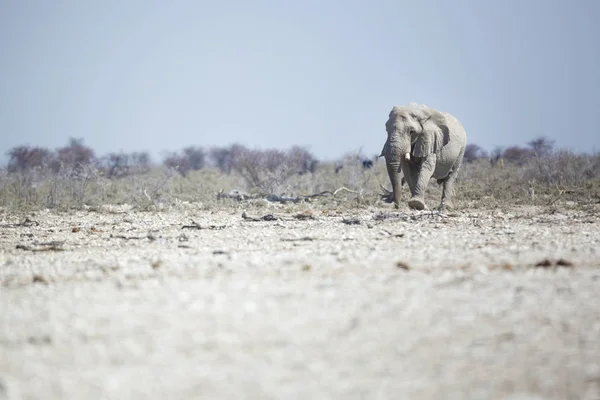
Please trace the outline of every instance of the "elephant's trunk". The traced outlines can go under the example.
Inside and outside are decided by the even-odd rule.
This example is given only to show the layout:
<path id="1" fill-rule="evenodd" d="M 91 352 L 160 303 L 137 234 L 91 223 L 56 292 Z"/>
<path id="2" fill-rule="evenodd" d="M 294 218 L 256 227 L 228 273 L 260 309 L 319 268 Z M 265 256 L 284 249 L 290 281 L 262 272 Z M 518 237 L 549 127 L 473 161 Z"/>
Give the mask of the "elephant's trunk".
<path id="1" fill-rule="evenodd" d="M 410 140 L 408 136 L 399 135 L 395 135 L 389 137 L 384 146 L 382 153 L 386 159 L 386 165 L 389 177 L 392 185 L 393 193 L 393 199 L 396 209 L 401 204 L 401 179 L 400 175 L 401 171 L 401 163 L 410 160 Z"/>
<path id="2" fill-rule="evenodd" d="M 400 166 L 400 162 L 386 162 L 387 169 L 388 173 L 392 186 L 394 203 L 396 208 L 398 208 L 400 204 L 401 200 L 401 187 Z"/>

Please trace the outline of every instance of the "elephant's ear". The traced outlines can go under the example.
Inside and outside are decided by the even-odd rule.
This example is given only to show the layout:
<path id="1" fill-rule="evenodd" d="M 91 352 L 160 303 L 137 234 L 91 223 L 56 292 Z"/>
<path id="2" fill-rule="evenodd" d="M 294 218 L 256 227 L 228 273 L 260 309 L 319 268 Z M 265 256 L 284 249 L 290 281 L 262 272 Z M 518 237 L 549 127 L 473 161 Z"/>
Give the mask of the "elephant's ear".
<path id="1" fill-rule="evenodd" d="M 379 156 L 379 157 L 386 156 L 388 151 L 388 149 L 389 139 L 385 142 L 380 155 Z"/>
<path id="2" fill-rule="evenodd" d="M 439 152 L 449 141 L 450 137 L 446 119 L 440 112 L 429 109 L 427 118 L 421 121 L 422 128 L 422 132 L 416 135 L 413 139 L 413 148 L 412 152 L 415 157 L 425 157 L 430 154 Z"/>

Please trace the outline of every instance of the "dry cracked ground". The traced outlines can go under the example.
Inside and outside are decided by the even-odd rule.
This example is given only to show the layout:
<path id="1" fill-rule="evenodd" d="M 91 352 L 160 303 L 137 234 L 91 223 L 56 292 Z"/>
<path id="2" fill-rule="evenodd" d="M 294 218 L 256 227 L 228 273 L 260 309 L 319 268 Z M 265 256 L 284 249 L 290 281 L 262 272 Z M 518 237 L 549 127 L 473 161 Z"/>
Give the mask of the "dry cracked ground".
<path id="1" fill-rule="evenodd" d="M 40 212 L 26 216 L 0 215 L 0 399 L 119 399 L 162 398 L 186 399 L 600 399 L 600 207 L 518 207 L 490 210 L 460 210 L 447 214 L 378 208 L 332 212 L 321 206 L 270 206 L 245 210 L 231 207 L 210 211 L 189 204 L 170 211 L 145 212 L 116 207 L 70 213 Z"/>

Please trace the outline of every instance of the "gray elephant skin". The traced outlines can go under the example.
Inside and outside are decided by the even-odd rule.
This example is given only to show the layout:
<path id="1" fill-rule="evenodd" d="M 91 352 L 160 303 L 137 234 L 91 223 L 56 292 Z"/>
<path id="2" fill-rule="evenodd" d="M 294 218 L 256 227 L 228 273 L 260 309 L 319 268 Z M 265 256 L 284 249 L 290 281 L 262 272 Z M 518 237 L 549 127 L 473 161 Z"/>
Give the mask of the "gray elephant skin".
<path id="1" fill-rule="evenodd" d="M 401 201 L 401 184 L 400 171 L 410 190 L 411 196 L 407 205 L 412 209 L 422 210 L 427 208 L 424 199 L 426 189 L 431 178 L 435 178 L 439 184 L 443 185 L 441 200 L 438 210 L 452 209 L 452 199 L 454 182 L 462 164 L 466 145 L 466 132 L 461 123 L 451 114 L 433 109 L 426 106 L 412 103 L 405 106 L 394 106 L 386 123 L 387 139 L 383 147 L 381 155 L 385 157 L 388 174 L 392 185 L 392 192 L 389 201 L 393 201 L 397 209 Z"/>

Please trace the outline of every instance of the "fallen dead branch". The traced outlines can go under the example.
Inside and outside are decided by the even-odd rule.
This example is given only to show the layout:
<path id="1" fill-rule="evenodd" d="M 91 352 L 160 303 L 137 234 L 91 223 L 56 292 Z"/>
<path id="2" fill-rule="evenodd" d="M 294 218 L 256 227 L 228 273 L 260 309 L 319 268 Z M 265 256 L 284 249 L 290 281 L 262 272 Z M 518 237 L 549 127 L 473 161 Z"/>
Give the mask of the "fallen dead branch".
<path id="1" fill-rule="evenodd" d="M 406 220 L 410 219 L 410 215 L 407 213 L 393 213 L 383 212 L 379 212 L 375 214 L 374 214 L 372 218 L 377 221 L 389 220 L 390 219 Z"/>
<path id="2" fill-rule="evenodd" d="M 333 196 L 337 195 L 339 192 L 344 191 L 355 194 L 359 195 L 361 194 L 357 191 L 352 190 L 345 187 L 341 187 L 339 188 L 333 192 Z"/>
<path id="3" fill-rule="evenodd" d="M 378 180 L 378 182 L 380 186 L 383 191 L 383 193 L 379 193 L 381 200 L 382 200 L 386 203 L 392 203 L 394 202 L 393 191 L 387 188 Z M 402 176 L 401 181 L 401 187 L 404 187 L 406 180 L 405 182 L 404 176 Z"/>
<path id="4" fill-rule="evenodd" d="M 131 236 L 119 235 L 115 235 L 111 234 L 110 237 L 111 238 L 129 240 L 136 240 L 147 239 L 145 238 L 151 239 L 147 236 L 144 237 L 140 236 Z"/>
<path id="5" fill-rule="evenodd" d="M 224 229 L 228 226 L 224 225 L 214 225 L 202 226 L 198 223 L 192 220 L 191 219 L 191 224 L 187 225 L 183 225 L 181 229 L 196 229 L 200 230 L 204 229 L 213 230 L 219 230 Z"/>
<path id="6" fill-rule="evenodd" d="M 302 196 L 298 196 L 292 197 L 273 194 L 249 194 L 236 189 L 226 193 L 221 190 L 217 193 L 217 199 L 232 199 L 237 201 L 259 199 L 263 199 L 270 202 L 287 203 L 298 203 L 310 200 L 311 199 L 319 197 L 324 197 L 328 195 L 335 196 L 342 191 L 355 194 L 360 195 L 360 192 L 343 187 L 341 187 L 332 192 L 328 190 L 313 194 Z"/>
<path id="7" fill-rule="evenodd" d="M 291 202 L 296 203 L 319 197 L 323 197 L 327 195 L 334 197 L 339 193 L 343 191 L 359 195 L 361 194 L 357 191 L 352 190 L 345 187 L 341 187 L 332 192 L 330 191 L 324 191 L 319 193 L 303 196 L 292 197 L 280 196 L 271 194 L 266 197 L 266 200 L 273 202 L 279 202 L 284 203 Z"/>
<path id="8" fill-rule="evenodd" d="M 447 218 L 447 216 L 443 214 L 436 210 L 429 210 L 427 211 L 423 211 L 416 213 L 399 213 L 379 212 L 373 215 L 373 219 L 377 221 L 381 221 L 390 219 L 393 220 L 402 220 L 407 221 L 411 220 L 415 221 L 420 220 L 427 218 Z"/>
<path id="9" fill-rule="evenodd" d="M 381 232 L 389 237 L 394 237 L 401 238 L 405 236 L 405 234 L 403 233 L 394 233 L 389 231 L 385 229 L 381 229 Z"/>
<path id="10" fill-rule="evenodd" d="M 242 214 L 242 218 L 247 221 L 257 222 L 262 221 L 272 221 L 279 220 L 282 218 L 277 217 L 272 214 L 268 214 L 264 215 L 261 217 L 256 217 L 250 216 L 244 211 Z"/>
<path id="11" fill-rule="evenodd" d="M 302 241 L 312 241 L 316 240 L 315 238 L 307 236 L 303 236 L 305 237 L 295 238 L 281 238 L 281 241 L 291 242 Z"/>
<path id="12" fill-rule="evenodd" d="M 262 197 L 260 194 L 257 194 L 251 195 L 242 191 L 235 189 L 225 193 L 221 190 L 219 191 L 216 196 L 218 200 L 225 199 L 232 199 L 238 201 L 240 201 L 250 199 L 254 199 Z"/>
<path id="13" fill-rule="evenodd" d="M 62 246 L 64 245 L 65 241 L 50 241 L 52 242 L 47 242 L 30 245 L 20 244 L 16 245 L 16 249 L 35 252 L 52 251 L 62 251 L 66 250 Z"/>
<path id="14" fill-rule="evenodd" d="M 294 215 L 293 218 L 299 220 L 314 220 L 316 219 L 314 215 L 312 213 L 308 212 L 303 212 L 305 213 L 299 213 Z"/>
<path id="15" fill-rule="evenodd" d="M 361 220 L 359 218 L 355 217 L 345 218 L 343 216 L 342 221 L 342 223 L 349 225 L 359 225 L 361 224 Z"/>
<path id="16" fill-rule="evenodd" d="M 306 242 L 310 241 L 331 242 L 337 242 L 341 240 L 344 241 L 352 241 L 357 239 L 349 237 L 337 238 L 318 238 L 306 236 L 302 237 L 296 238 L 282 238 L 279 240 L 286 242 L 302 242 L 306 241 Z"/>
<path id="17" fill-rule="evenodd" d="M 40 224 L 39 222 L 29 219 L 30 218 L 25 218 L 22 222 L 11 224 L 6 224 L 0 225 L 0 227 L 5 228 L 28 227 L 35 226 L 39 226 Z"/>
<path id="18" fill-rule="evenodd" d="M 289 197 L 270 194 L 265 197 L 266 200 L 272 202 L 277 202 L 285 204 L 290 202 L 293 203 L 297 203 L 305 201 L 312 198 L 326 196 L 324 195 L 332 193 L 328 191 L 326 191 L 321 193 L 305 196 Z"/>
<path id="19" fill-rule="evenodd" d="M 317 218 L 311 213 L 307 212 L 295 214 L 290 218 L 286 218 L 272 214 L 267 214 L 259 217 L 255 216 L 250 216 L 244 211 L 242 214 L 242 218 L 247 221 L 255 222 L 264 221 L 278 221 L 276 220 L 287 221 L 299 220 L 301 221 L 314 220 Z"/>

